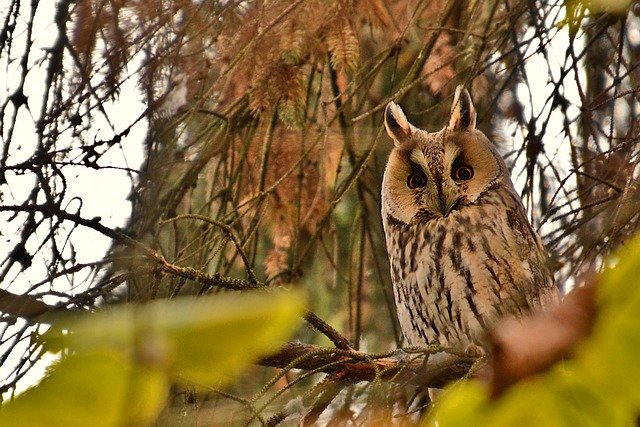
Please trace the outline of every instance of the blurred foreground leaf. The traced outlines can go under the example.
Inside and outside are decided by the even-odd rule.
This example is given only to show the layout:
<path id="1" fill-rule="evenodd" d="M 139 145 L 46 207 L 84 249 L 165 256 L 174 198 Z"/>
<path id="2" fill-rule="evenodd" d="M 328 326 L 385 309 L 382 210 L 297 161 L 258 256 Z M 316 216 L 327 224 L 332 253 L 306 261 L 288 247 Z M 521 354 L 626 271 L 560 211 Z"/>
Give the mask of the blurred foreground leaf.
<path id="1" fill-rule="evenodd" d="M 584 1 L 585 5 L 590 9 L 592 13 L 609 13 L 624 14 L 632 4 L 632 0 L 590 0 L 588 1 Z"/>
<path id="2" fill-rule="evenodd" d="M 462 381 L 448 388 L 436 402 L 435 406 L 424 421 L 424 425 L 455 426 L 482 425 L 501 426 L 635 426 L 640 410 L 640 390 L 637 385 L 640 381 L 640 305 L 640 237 L 637 237 L 610 259 L 617 260 L 616 266 L 606 270 L 599 279 L 597 289 L 598 311 L 594 328 L 589 338 L 578 347 L 573 359 L 557 364 L 549 371 L 514 385 L 498 398 L 490 402 L 486 388 L 480 380 Z"/>
<path id="3" fill-rule="evenodd" d="M 121 419 L 124 407 L 126 385 L 131 372 L 131 366 L 124 360 L 116 355 L 103 353 L 88 354 L 68 356 L 52 366 L 48 375 L 36 386 L 24 392 L 8 404 L 4 405 L 0 413 L 0 426 L 30 426 L 115 426 Z"/>
<path id="4" fill-rule="evenodd" d="M 29 425 L 100 426 L 143 425 L 152 423 L 163 406 L 171 383 L 178 381 L 193 385 L 221 386 L 238 375 L 243 367 L 276 349 L 289 337 L 297 324 L 302 307 L 299 294 L 289 292 L 230 294 L 156 301 L 143 305 L 124 305 L 93 314 L 61 319 L 42 338 L 45 349 L 56 352 L 64 349 L 66 353 L 41 382 L 2 407 L 0 411 L 0 425 Z"/>
<path id="5" fill-rule="evenodd" d="M 555 23 L 556 27 L 561 28 L 567 24 L 569 27 L 570 35 L 572 39 L 576 36 L 578 32 L 583 26 L 583 21 L 587 18 L 594 18 L 594 15 L 605 13 L 624 16 L 633 3 L 632 0 L 564 0 L 565 12 L 565 18 Z"/>
<path id="6" fill-rule="evenodd" d="M 599 308 L 597 320 L 590 340 L 584 344 L 579 359 L 590 381 L 597 385 L 605 396 L 615 402 L 616 407 L 627 412 L 633 412 L 634 416 L 640 413 L 640 390 L 637 386 L 640 382 L 640 339 L 640 237 L 636 237 L 630 244 L 620 249 L 612 259 L 618 261 L 616 266 L 605 271 L 598 285 L 598 297 Z"/>

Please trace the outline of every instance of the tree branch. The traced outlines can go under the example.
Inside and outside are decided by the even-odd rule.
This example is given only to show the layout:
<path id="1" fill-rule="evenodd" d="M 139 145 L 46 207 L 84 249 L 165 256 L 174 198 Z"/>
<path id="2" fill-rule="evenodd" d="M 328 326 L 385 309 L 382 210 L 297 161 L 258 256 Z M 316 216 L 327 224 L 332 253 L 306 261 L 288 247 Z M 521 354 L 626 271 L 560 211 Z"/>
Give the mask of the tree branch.
<path id="1" fill-rule="evenodd" d="M 386 357 L 382 357 L 354 351 L 346 351 L 307 344 L 293 343 L 287 343 L 276 353 L 260 360 L 259 364 L 264 366 L 288 369 L 316 370 L 328 374 L 337 374 L 344 380 L 357 381 L 372 381 L 377 378 L 398 382 L 405 382 L 409 381 L 417 385 L 439 388 L 452 381 L 464 377 L 476 361 L 477 357 L 452 354 L 441 352 L 437 353 L 438 358 L 431 354 L 426 358 L 407 358 L 403 353 Z"/>
<path id="2" fill-rule="evenodd" d="M 17 318 L 23 318 L 30 323 L 35 323 L 37 317 L 49 312 L 63 309 L 65 308 L 49 305 L 28 294 L 20 295 L 12 293 L 3 289 L 0 289 L 0 312 L 5 313 Z"/>
<path id="3" fill-rule="evenodd" d="M 338 376 L 341 380 L 357 382 L 362 381 L 372 381 L 377 378 L 397 382 L 405 382 L 410 381 L 416 385 L 439 388 L 453 380 L 458 379 L 466 375 L 477 359 L 475 357 L 441 353 L 442 357 L 435 358 L 428 355 L 426 362 L 423 357 L 409 358 L 396 355 L 381 357 L 352 350 L 348 345 L 348 341 L 332 328 L 311 312 L 307 312 L 304 318 L 314 325 L 321 325 L 323 333 L 335 339 L 334 344 L 347 345 L 346 349 L 321 347 L 316 345 L 296 343 L 287 343 L 276 353 L 262 359 L 257 363 L 263 366 L 285 369 L 297 369 L 322 372 Z M 29 295 L 19 295 L 0 289 L 0 311 L 15 317 L 21 317 L 32 323 L 43 320 L 39 318 L 44 314 L 55 311 L 68 310 L 66 307 L 49 305 Z M 322 325 L 328 326 L 331 330 L 326 330 Z"/>
<path id="4" fill-rule="evenodd" d="M 337 348 L 343 350 L 352 350 L 352 348 L 349 341 L 330 325 L 325 322 L 321 319 L 314 313 L 308 310 L 306 310 L 304 314 L 304 318 L 307 322 L 321 333 L 330 339 Z"/>
<path id="5" fill-rule="evenodd" d="M 13 212 L 38 212 L 47 217 L 57 217 L 95 230 L 119 243 L 141 251 L 147 258 L 159 266 L 160 270 L 168 274 L 195 281 L 203 285 L 203 292 L 212 287 L 241 291 L 255 289 L 265 288 L 266 284 L 257 281 L 240 279 L 222 276 L 218 273 L 211 275 L 190 267 L 182 267 L 171 263 L 158 252 L 122 233 L 100 224 L 101 217 L 89 219 L 84 218 L 77 214 L 70 213 L 52 204 L 25 204 L 21 205 L 0 205 L 0 212 L 6 211 Z M 306 311 L 304 315 L 305 320 L 321 333 L 328 337 L 340 350 L 351 350 L 350 342 L 336 330 L 310 311 Z M 22 295 L 34 303 L 28 305 L 33 310 L 24 312 L 41 314 L 58 308 L 49 306 L 30 296 Z M 26 303 L 11 297 L 12 301 L 7 310 L 22 306 Z M 1 305 L 0 310 L 12 314 L 11 312 L 3 310 Z M 26 317 L 21 315 L 17 317 Z"/>
<path id="6" fill-rule="evenodd" d="M 40 212 L 45 218 L 57 217 L 95 230 L 119 243 L 141 251 L 149 259 L 157 263 L 162 271 L 173 275 L 196 281 L 206 286 L 222 288 L 232 290 L 246 290 L 264 287 L 261 283 L 254 284 L 246 280 L 224 277 L 218 274 L 210 275 L 192 268 L 178 266 L 169 262 L 158 252 L 122 233 L 103 225 L 100 217 L 89 219 L 84 218 L 77 214 L 70 213 L 50 204 L 24 204 L 22 205 L 10 205 L 0 206 L 0 211 L 19 212 Z"/>

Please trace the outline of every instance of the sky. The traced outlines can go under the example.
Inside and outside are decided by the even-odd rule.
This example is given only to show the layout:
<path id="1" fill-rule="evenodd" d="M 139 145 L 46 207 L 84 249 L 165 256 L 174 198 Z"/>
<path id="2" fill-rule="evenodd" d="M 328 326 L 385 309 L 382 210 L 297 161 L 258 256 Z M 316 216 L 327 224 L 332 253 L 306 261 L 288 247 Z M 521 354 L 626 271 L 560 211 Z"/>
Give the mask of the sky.
<path id="1" fill-rule="evenodd" d="M 66 169 L 68 210 L 72 210 L 82 200 L 81 215 L 86 218 L 101 217 L 101 224 L 114 228 L 125 225 L 131 211 L 131 204 L 127 199 L 132 187 L 131 175 L 120 169 L 94 169 L 78 166 Z M 28 159 L 32 154 L 37 143 L 34 121 L 41 108 L 46 63 L 38 64 L 47 48 L 52 47 L 58 31 L 52 22 L 57 2 L 45 1 L 38 5 L 33 34 L 33 54 L 29 60 L 29 72 L 25 81 L 25 94 L 28 99 L 29 112 L 23 108 L 19 111 L 11 154 L 8 163 L 15 164 Z M 95 113 L 89 131 L 82 135 L 87 141 L 111 139 L 114 134 L 127 128 L 145 109 L 135 76 L 124 82 L 118 102 L 103 104 L 110 121 Z M 143 161 L 143 148 L 147 127 L 145 121 L 140 121 L 123 140 L 100 159 L 99 164 L 103 166 L 138 169 Z M 24 292 L 47 276 L 45 259 L 49 256 L 46 250 L 38 251 L 39 239 L 30 238 L 27 250 L 35 254 L 32 266 L 24 272 L 20 272 L 19 264 L 13 267 L 2 284 L 3 289 L 19 294 Z M 14 60 L 22 55 L 27 38 L 25 21 L 17 21 L 12 58 L 0 57 L 0 97 L 4 98 L 14 92 L 20 81 L 19 61 Z M 111 243 L 109 239 L 93 230 L 81 227 L 73 232 L 72 241 L 79 264 L 101 260 Z M 20 175 L 7 172 L 8 192 L 1 194 L 2 204 L 21 204 L 26 199 L 34 184 L 34 177 L 28 174 Z M 20 220 L 6 222 L 10 215 L 2 215 L 0 221 L 0 254 L 8 254 L 20 239 Z M 20 384 L 18 392 L 36 381 L 53 358 L 49 357 L 35 367 Z M 0 378 L 5 379 L 20 356 L 20 352 L 13 352 L 13 358 L 0 365 Z M 61 291 L 71 288 L 84 277 L 76 277 L 73 282 L 63 278 L 56 281 L 55 288 Z M 21 16 L 30 16 L 30 2 L 21 2 Z M 6 7 L 0 6 L 0 20 L 4 21 L 7 11 Z M 10 106 L 5 113 L 6 124 L 13 112 Z M 56 303 L 55 298 L 44 297 L 46 303 Z M 0 353 L 6 348 L 10 342 L 0 346 Z M 71 223 L 66 223 L 66 229 L 71 230 Z M 71 145 L 70 136 L 67 132 L 66 138 Z M 20 321 L 12 329 L 22 326 Z M 130 65 L 130 70 L 136 66 L 135 62 Z M 40 238 L 44 233 L 38 232 Z"/>

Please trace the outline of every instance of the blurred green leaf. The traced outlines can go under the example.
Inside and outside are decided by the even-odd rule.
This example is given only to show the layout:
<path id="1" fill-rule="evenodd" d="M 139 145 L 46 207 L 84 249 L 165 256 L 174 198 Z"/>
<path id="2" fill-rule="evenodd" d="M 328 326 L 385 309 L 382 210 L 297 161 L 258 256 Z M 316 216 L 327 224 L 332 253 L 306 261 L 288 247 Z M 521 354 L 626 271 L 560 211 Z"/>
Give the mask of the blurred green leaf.
<path id="1" fill-rule="evenodd" d="M 151 425 L 156 419 L 158 414 L 162 409 L 168 396 L 170 384 L 168 376 L 160 370 L 145 368 L 134 369 L 129 379 L 126 392 L 125 410 L 119 424 L 123 424 L 135 426 L 140 426 Z"/>
<path id="2" fill-rule="evenodd" d="M 619 406 L 624 405 L 628 411 L 637 411 L 640 407 L 640 389 L 636 386 L 640 381 L 640 355 L 638 351 L 640 346 L 640 290 L 638 284 L 640 276 L 640 237 L 636 237 L 627 245 L 619 250 L 610 263 L 615 263 L 615 267 L 606 270 L 599 281 L 597 291 L 599 309 L 597 319 L 591 337 L 580 349 L 579 358 L 589 378 L 611 398 L 615 398 Z"/>
<path id="3" fill-rule="evenodd" d="M 174 370 L 181 378 L 201 384 L 211 384 L 224 380 L 232 379 L 240 368 L 275 350 L 291 335 L 298 324 L 302 310 L 300 294 L 295 293 L 267 294 L 259 295 L 229 295 L 222 299 L 217 299 L 209 305 L 205 303 L 197 307 L 192 307 L 192 315 L 205 317 L 209 320 L 187 330 L 174 324 L 168 328 L 169 335 L 176 348 Z"/>
<path id="4" fill-rule="evenodd" d="M 574 39 L 579 29 L 580 29 L 585 16 L 585 10 L 584 3 L 579 0 L 565 0 L 565 18 L 555 24 L 559 28 L 561 28 L 568 24 L 569 30 L 570 38 Z"/>
<path id="5" fill-rule="evenodd" d="M 53 425 L 76 426 L 147 425 L 153 422 L 165 403 L 170 383 L 176 380 L 198 385 L 220 386 L 237 376 L 241 368 L 274 350 L 288 338 L 296 326 L 302 309 L 300 293 L 292 292 L 257 292 L 241 294 L 237 293 L 156 301 L 143 305 L 123 305 L 99 312 L 62 319 L 40 338 L 45 348 L 57 352 L 64 348 L 71 354 L 62 358 L 39 384 L 3 406 L 0 412 L 0 425 Z"/>
<path id="6" fill-rule="evenodd" d="M 90 426 L 101 427 L 122 425 L 121 418 L 124 408 L 127 382 L 131 372 L 131 366 L 119 355 L 104 353 L 88 353 L 80 355 L 72 355 L 64 358 L 51 367 L 48 375 L 36 386 L 24 392 L 8 404 L 3 405 L 0 415 L 0 426 L 54 426 L 79 427 Z"/>
<path id="7" fill-rule="evenodd" d="M 54 343 L 52 349 L 56 349 L 61 341 L 71 350 L 79 352 L 101 350 L 113 351 L 134 359 L 137 365 L 161 369 L 184 380 L 202 384 L 216 384 L 233 375 L 236 370 L 274 350 L 288 338 L 297 324 L 302 307 L 300 294 L 293 292 L 256 292 L 247 294 L 232 293 L 202 297 L 186 297 L 169 301 L 159 300 L 143 305 L 124 305 L 93 314 L 65 320 L 56 326 L 56 330 L 44 335 L 46 347 L 48 342 Z"/>
<path id="8" fill-rule="evenodd" d="M 590 0 L 584 2 L 592 13 L 615 13 L 620 14 L 625 13 L 632 3 L 632 0 Z"/>
<path id="9" fill-rule="evenodd" d="M 483 421 L 488 402 L 488 398 L 480 381 L 461 381 L 454 384 L 445 390 L 438 398 L 437 411 L 433 410 L 429 411 L 427 418 L 424 420 L 423 425 L 433 427 L 437 427 L 442 425 L 440 420 L 446 420 L 448 426 L 468 426 L 475 425 L 479 426 L 486 425 Z"/>
<path id="10" fill-rule="evenodd" d="M 633 2 L 630 0 L 564 0 L 565 12 L 565 18 L 556 23 L 556 27 L 561 28 L 568 24 L 571 39 L 575 38 L 578 31 L 582 26 L 583 22 L 586 22 L 584 18 L 589 18 L 589 14 L 598 14 L 602 13 L 619 14 L 625 14 Z"/>

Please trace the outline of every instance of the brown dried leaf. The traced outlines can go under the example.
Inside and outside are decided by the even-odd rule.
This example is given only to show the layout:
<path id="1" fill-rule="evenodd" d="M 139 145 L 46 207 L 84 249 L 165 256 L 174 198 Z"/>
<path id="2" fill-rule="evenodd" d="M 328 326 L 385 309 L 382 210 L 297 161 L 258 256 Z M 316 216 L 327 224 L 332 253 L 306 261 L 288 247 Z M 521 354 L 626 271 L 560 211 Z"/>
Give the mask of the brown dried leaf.
<path id="1" fill-rule="evenodd" d="M 336 70 L 352 71 L 357 67 L 360 56 L 360 46 L 359 41 L 355 32 L 348 21 L 344 18 L 339 26 L 333 27 L 331 32 L 327 35 L 326 40 L 327 46 L 331 56 L 330 57 L 331 66 Z"/>
<path id="2" fill-rule="evenodd" d="M 93 13 L 91 1 L 83 1 L 78 3 L 75 12 L 75 26 L 72 39 L 72 44 L 80 56 L 89 55 L 95 43 L 95 31 L 96 21 Z"/>
<path id="3" fill-rule="evenodd" d="M 520 319 L 506 319 L 496 325 L 490 335 L 492 357 L 488 369 L 488 377 L 491 397 L 497 397 L 512 384 L 546 370 L 557 362 L 570 355 L 578 343 L 590 333 L 596 314 L 594 285 L 587 285 L 576 289 L 569 293 L 561 303 L 549 312 L 539 313 Z"/>
<path id="4" fill-rule="evenodd" d="M 445 33 L 441 33 L 438 38 L 432 52 L 427 59 L 423 69 L 423 74 L 425 77 L 425 82 L 431 92 L 435 94 L 440 94 L 443 89 L 448 83 L 454 79 L 456 72 L 454 66 L 455 52 L 455 48 L 452 43 L 451 36 Z"/>

